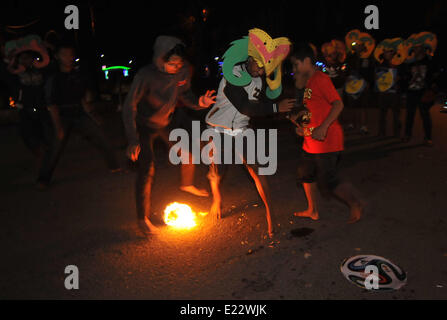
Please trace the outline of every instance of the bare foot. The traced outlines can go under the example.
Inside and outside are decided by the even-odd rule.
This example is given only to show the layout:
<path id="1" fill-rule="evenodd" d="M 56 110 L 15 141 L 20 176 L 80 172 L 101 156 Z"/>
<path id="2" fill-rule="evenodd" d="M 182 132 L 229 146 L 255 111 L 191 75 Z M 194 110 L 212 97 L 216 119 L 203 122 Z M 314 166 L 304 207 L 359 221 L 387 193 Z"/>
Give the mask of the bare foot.
<path id="1" fill-rule="evenodd" d="M 360 220 L 364 210 L 364 206 L 361 204 L 356 204 L 351 207 L 351 215 L 349 221 L 348 219 L 348 224 L 352 224 L 355 223 Z"/>
<path id="2" fill-rule="evenodd" d="M 318 212 L 306 210 L 306 211 L 294 213 L 294 214 L 296 217 L 309 218 L 315 221 L 319 220 L 319 214 Z"/>
<path id="3" fill-rule="evenodd" d="M 191 185 L 189 186 L 181 186 L 180 189 L 181 190 L 192 194 L 196 196 L 203 197 L 208 197 L 209 195 L 209 193 L 204 189 L 197 189 L 195 186 Z"/>
<path id="4" fill-rule="evenodd" d="M 139 225 L 142 230 L 145 234 L 158 234 L 160 233 L 160 229 L 154 226 L 146 216 L 143 220 L 139 220 Z"/>
<path id="5" fill-rule="evenodd" d="M 216 219 L 221 219 L 221 203 L 219 202 L 214 201 L 210 210 L 210 214 L 215 216 L 218 218 Z"/>

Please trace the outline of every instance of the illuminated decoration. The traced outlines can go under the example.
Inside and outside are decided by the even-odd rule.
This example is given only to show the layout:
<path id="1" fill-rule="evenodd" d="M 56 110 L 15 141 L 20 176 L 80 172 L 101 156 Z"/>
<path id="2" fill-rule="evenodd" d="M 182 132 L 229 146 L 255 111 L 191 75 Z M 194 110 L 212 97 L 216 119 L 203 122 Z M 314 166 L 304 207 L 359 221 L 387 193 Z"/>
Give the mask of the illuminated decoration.
<path id="1" fill-rule="evenodd" d="M 104 54 L 101 54 L 100 57 L 103 58 L 104 58 Z"/>
<path id="2" fill-rule="evenodd" d="M 393 65 L 397 66 L 403 63 L 407 58 L 409 49 L 408 42 L 400 38 L 394 38 L 392 39 L 386 39 L 379 43 L 376 48 L 374 52 L 374 57 L 379 63 L 383 63 L 384 60 L 382 56 L 386 51 L 394 51 L 394 55 L 391 62 Z"/>
<path id="3" fill-rule="evenodd" d="M 345 45 L 342 41 L 338 40 L 332 40 L 331 42 L 325 43 L 321 46 L 321 51 L 327 63 L 331 65 L 342 63 L 346 60 L 346 49 Z"/>
<path id="4" fill-rule="evenodd" d="M 207 20 L 209 11 L 207 9 L 203 9 L 202 12 L 203 21 L 206 22 Z"/>
<path id="5" fill-rule="evenodd" d="M 15 100 L 11 97 L 9 97 L 9 106 L 12 108 L 16 108 L 17 106 Z"/>
<path id="6" fill-rule="evenodd" d="M 164 222 L 169 226 L 173 227 L 177 229 L 191 229 L 197 225 L 196 220 L 196 214 L 192 210 L 190 206 L 176 202 L 175 202 L 168 205 L 164 211 Z"/>
<path id="7" fill-rule="evenodd" d="M 264 67 L 268 87 L 266 91 L 267 98 L 276 99 L 282 92 L 281 78 L 282 74 L 281 70 L 282 63 L 289 53 L 291 44 L 289 40 L 284 37 L 273 39 L 265 32 L 260 29 L 257 28 L 249 30 L 249 35 L 231 43 L 231 47 L 226 51 L 223 57 L 224 60 L 222 68 L 225 79 L 230 83 L 236 86 L 247 86 L 252 80 L 251 76 L 244 70 L 239 78 L 233 74 L 233 69 L 235 65 L 246 61 L 250 56 L 255 60 L 259 67 Z M 275 76 L 271 80 L 271 74 Z"/>
<path id="8" fill-rule="evenodd" d="M 374 38 L 370 35 L 368 33 L 364 33 L 357 29 L 349 31 L 345 37 L 345 42 L 347 49 L 349 53 L 354 53 L 354 52 L 358 46 L 364 46 L 364 49 L 360 53 L 360 57 L 364 59 L 369 58 L 373 52 L 375 48 L 376 43 Z"/>
<path id="9" fill-rule="evenodd" d="M 132 64 L 133 62 L 133 60 L 130 60 L 128 64 Z"/>
<path id="10" fill-rule="evenodd" d="M 76 61 L 74 62 L 79 62 L 81 60 L 78 58 L 74 60 Z"/>
<path id="11" fill-rule="evenodd" d="M 223 62 L 219 61 L 221 62 L 218 62 L 220 72 L 221 71 L 220 75 L 223 76 L 223 69 L 222 71 L 223 66 Z"/>
<path id="12" fill-rule="evenodd" d="M 317 61 L 315 64 L 322 72 L 327 73 L 327 67 L 323 62 Z"/>
<path id="13" fill-rule="evenodd" d="M 102 69 L 104 72 L 106 81 L 107 80 L 109 80 L 109 71 L 112 70 L 123 70 L 123 75 L 124 77 L 128 77 L 129 75 L 129 70 L 131 69 L 130 67 L 120 66 L 115 66 L 107 67 L 105 64 L 104 66 L 103 64 Z"/>
<path id="14" fill-rule="evenodd" d="M 415 53 L 414 49 L 419 46 L 422 46 L 425 50 L 426 54 L 430 56 L 434 56 L 435 50 L 436 52 L 438 42 L 436 34 L 428 32 L 423 32 L 411 35 L 406 41 L 408 48 L 408 56 L 406 62 L 409 63 L 414 62 L 415 58 Z"/>
<path id="15" fill-rule="evenodd" d="M 112 66 L 110 67 L 102 66 L 102 70 L 105 71 L 120 69 L 124 70 L 128 70 L 132 69 L 130 67 L 120 66 Z"/>

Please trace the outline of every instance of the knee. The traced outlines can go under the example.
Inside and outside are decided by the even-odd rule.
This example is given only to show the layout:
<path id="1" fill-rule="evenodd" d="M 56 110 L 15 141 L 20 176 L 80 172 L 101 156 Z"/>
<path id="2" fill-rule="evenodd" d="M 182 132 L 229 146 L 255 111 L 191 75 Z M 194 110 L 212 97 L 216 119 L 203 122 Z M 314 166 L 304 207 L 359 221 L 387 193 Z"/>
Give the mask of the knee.
<path id="1" fill-rule="evenodd" d="M 308 184 L 313 183 L 316 181 L 315 176 L 313 172 L 311 172 L 304 167 L 299 167 L 297 171 L 297 184 L 300 185 L 304 183 Z"/>

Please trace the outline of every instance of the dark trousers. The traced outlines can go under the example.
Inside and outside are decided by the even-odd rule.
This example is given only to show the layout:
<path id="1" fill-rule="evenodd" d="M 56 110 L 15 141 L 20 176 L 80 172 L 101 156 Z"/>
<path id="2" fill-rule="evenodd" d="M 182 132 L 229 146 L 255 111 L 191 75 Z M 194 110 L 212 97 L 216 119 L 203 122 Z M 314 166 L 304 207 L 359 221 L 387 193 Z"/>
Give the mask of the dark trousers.
<path id="1" fill-rule="evenodd" d="M 341 152 L 337 152 L 320 154 L 311 154 L 303 150 L 299 161 L 298 170 L 298 184 L 306 183 L 308 184 L 313 183 L 317 183 L 322 194 L 326 196 L 328 195 L 339 185 L 340 181 L 338 177 L 338 172 L 341 156 Z"/>
<path id="2" fill-rule="evenodd" d="M 400 118 L 400 105 L 401 101 L 400 99 L 400 95 L 396 93 L 378 93 L 378 102 L 380 110 L 379 123 L 379 135 L 386 135 L 386 120 L 388 109 L 391 109 L 393 114 L 393 133 L 396 137 L 400 136 L 401 125 Z"/>
<path id="3" fill-rule="evenodd" d="M 430 113 L 430 109 L 433 103 L 423 103 L 422 101 L 423 91 L 408 91 L 407 96 L 407 112 L 405 129 L 405 133 L 407 137 L 412 137 L 412 133 L 414 124 L 414 120 L 417 108 L 419 108 L 420 114 L 422 119 L 425 136 L 425 140 L 432 140 L 432 121 Z"/>
<path id="4" fill-rule="evenodd" d="M 151 204 L 151 190 L 155 173 L 154 164 L 155 157 L 154 154 L 154 143 L 156 139 L 160 139 L 170 148 L 176 143 L 169 141 L 169 135 L 171 127 L 167 127 L 159 129 L 153 129 L 146 126 L 138 126 L 138 130 L 141 149 L 138 160 L 138 168 L 135 193 L 138 219 L 143 219 L 150 216 Z M 181 164 L 181 172 L 182 186 L 188 186 L 193 185 L 194 175 L 194 164 L 192 164 L 191 157 L 189 157 L 189 164 Z"/>
<path id="5" fill-rule="evenodd" d="M 80 111 L 78 115 L 65 115 L 61 114 L 61 120 L 65 133 L 64 139 L 60 140 L 55 136 L 49 151 L 46 155 L 39 175 L 39 181 L 45 183 L 49 183 L 59 160 L 63 152 L 71 134 L 75 132 L 86 138 L 89 141 L 100 151 L 104 158 L 109 169 L 117 169 L 119 165 L 114 153 L 112 146 L 102 130 L 96 122 L 88 115 L 84 112 Z"/>

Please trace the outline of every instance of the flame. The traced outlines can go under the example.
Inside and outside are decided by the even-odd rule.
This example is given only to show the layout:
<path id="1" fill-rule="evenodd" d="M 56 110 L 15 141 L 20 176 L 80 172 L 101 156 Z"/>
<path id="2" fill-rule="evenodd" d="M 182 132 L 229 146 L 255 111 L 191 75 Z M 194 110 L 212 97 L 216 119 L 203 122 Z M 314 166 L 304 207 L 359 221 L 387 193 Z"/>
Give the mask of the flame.
<path id="1" fill-rule="evenodd" d="M 191 207 L 185 204 L 175 202 L 170 204 L 166 208 L 164 212 L 164 220 L 166 224 L 175 228 L 182 229 L 191 229 L 197 225 L 196 220 L 196 215 L 191 208 Z"/>

